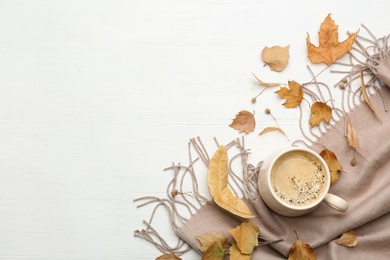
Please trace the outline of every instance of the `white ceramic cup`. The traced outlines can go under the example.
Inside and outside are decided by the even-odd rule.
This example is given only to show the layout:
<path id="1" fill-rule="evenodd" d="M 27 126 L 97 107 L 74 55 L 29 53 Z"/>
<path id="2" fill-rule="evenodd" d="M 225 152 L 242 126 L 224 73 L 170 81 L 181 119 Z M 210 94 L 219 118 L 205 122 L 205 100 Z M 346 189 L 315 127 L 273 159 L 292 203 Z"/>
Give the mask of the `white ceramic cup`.
<path id="1" fill-rule="evenodd" d="M 320 155 L 309 149 L 300 147 L 290 147 L 290 148 L 279 150 L 268 157 L 264 162 L 259 173 L 258 182 L 259 191 L 262 198 L 269 208 L 282 215 L 291 217 L 302 216 L 312 211 L 319 206 L 321 202 L 325 202 L 330 207 L 340 212 L 345 212 L 348 208 L 348 203 L 343 199 L 335 195 L 328 193 L 331 182 L 331 178 L 329 169 L 326 163 Z M 274 190 L 271 179 L 272 168 L 279 157 L 291 151 L 299 151 L 310 154 L 321 163 L 322 171 L 326 176 L 323 190 L 321 194 L 319 194 L 315 201 L 307 205 L 295 205 L 288 203 L 281 199 L 279 197 Z"/>

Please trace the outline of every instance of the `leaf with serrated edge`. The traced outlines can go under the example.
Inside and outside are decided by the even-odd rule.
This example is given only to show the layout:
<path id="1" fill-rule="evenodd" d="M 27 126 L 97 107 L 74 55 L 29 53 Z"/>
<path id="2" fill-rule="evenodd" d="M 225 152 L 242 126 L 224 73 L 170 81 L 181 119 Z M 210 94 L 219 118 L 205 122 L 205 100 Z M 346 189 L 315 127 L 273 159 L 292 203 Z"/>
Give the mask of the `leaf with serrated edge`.
<path id="1" fill-rule="evenodd" d="M 327 164 L 330 171 L 331 177 L 331 182 L 332 184 L 338 180 L 339 178 L 339 174 L 343 171 L 342 166 L 339 162 L 335 154 L 331 151 L 325 148 L 325 149 L 318 154 L 324 159 Z"/>
<path id="2" fill-rule="evenodd" d="M 210 192 L 214 199 L 215 203 L 224 209 L 234 214 L 243 218 L 251 218 L 255 217 L 250 210 L 243 200 L 235 196 L 231 191 L 228 186 L 228 157 L 226 148 L 222 145 L 221 145 L 210 160 L 208 172 L 208 185 Z"/>
<path id="3" fill-rule="evenodd" d="M 348 117 L 347 131 L 347 135 L 348 143 L 350 147 L 357 148 L 358 145 L 356 133 L 354 128 L 350 119 Z"/>
<path id="4" fill-rule="evenodd" d="M 207 250 L 210 246 L 212 244 L 216 241 L 218 241 L 223 245 L 227 242 L 227 238 L 224 234 L 215 232 L 214 232 L 199 236 L 196 236 L 196 239 L 200 242 L 201 246 L 198 246 L 201 252 L 206 252 Z"/>
<path id="5" fill-rule="evenodd" d="M 164 254 L 156 258 L 156 260 L 181 260 L 181 258 L 180 258 L 173 253 L 169 253 L 171 254 Z"/>
<path id="6" fill-rule="evenodd" d="M 316 260 L 316 257 L 313 250 L 310 245 L 298 239 L 293 245 L 290 249 L 289 253 L 288 260 Z"/>
<path id="7" fill-rule="evenodd" d="M 303 95 L 304 95 L 303 91 L 301 87 L 297 82 L 293 81 L 289 81 L 288 84 L 289 88 L 283 87 L 279 90 L 275 92 L 282 98 L 287 100 L 286 101 L 286 102 L 282 104 L 287 108 L 294 108 L 300 105 L 303 99 Z"/>
<path id="8" fill-rule="evenodd" d="M 287 65 L 289 60 L 289 45 L 285 47 L 278 46 L 266 47 L 265 47 L 262 52 L 262 58 L 265 63 L 269 65 L 271 70 L 274 71 L 279 72 L 283 70 Z"/>
<path id="9" fill-rule="evenodd" d="M 208 249 L 203 255 L 201 259 L 204 260 L 223 260 L 224 258 L 224 249 L 222 245 L 219 241 L 214 241 L 216 242 L 212 243 Z"/>
<path id="10" fill-rule="evenodd" d="M 357 235 L 355 231 L 352 230 L 344 233 L 343 233 L 341 237 L 337 240 L 336 241 L 337 244 L 342 245 L 348 247 L 354 247 L 358 244 Z"/>
<path id="11" fill-rule="evenodd" d="M 230 258 L 230 259 L 239 260 L 251 260 L 252 254 L 243 254 L 237 246 L 236 243 L 232 243 L 231 247 L 229 248 Z"/>
<path id="12" fill-rule="evenodd" d="M 256 223 L 252 222 L 243 222 L 242 224 L 233 229 L 229 230 L 229 232 L 233 237 L 235 240 L 237 244 L 237 246 L 243 254 L 252 254 L 254 247 L 258 245 L 258 237 L 260 233 L 259 227 L 258 227 Z"/>
<path id="13" fill-rule="evenodd" d="M 311 107 L 311 117 L 309 122 L 312 128 L 313 127 L 319 125 L 323 119 L 327 124 L 329 123 L 331 118 L 332 118 L 332 108 L 325 103 L 321 102 L 315 102 Z"/>
<path id="14" fill-rule="evenodd" d="M 233 121 L 229 126 L 234 129 L 239 131 L 240 132 L 245 132 L 246 134 L 253 131 L 256 125 L 256 122 L 254 116 L 251 112 L 244 110 L 243 110 L 238 113 Z"/>

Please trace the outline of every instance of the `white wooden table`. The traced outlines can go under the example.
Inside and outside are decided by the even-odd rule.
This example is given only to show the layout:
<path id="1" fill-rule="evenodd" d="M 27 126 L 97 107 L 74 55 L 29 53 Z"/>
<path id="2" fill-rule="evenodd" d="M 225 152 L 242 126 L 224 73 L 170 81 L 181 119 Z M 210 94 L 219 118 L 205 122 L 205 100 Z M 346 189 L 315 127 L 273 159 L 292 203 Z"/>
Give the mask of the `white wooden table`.
<path id="1" fill-rule="evenodd" d="M 339 26 L 340 39 L 345 39 L 347 30 L 356 31 L 362 22 L 379 36 L 387 35 L 389 31 L 388 13 L 390 6 L 389 1 L 257 1 L 253 0 L 235 1 L 185 1 L 179 0 L 155 1 L 64 1 L 22 0 L 0 2 L 0 259 L 155 259 L 161 253 L 148 243 L 133 236 L 133 231 L 142 227 L 142 220 L 148 218 L 152 208 L 137 209 L 132 199 L 147 195 L 163 195 L 169 177 L 162 170 L 173 162 L 187 162 L 187 143 L 190 138 L 200 136 L 206 144 L 213 144 L 213 136 L 226 143 L 242 135 L 228 127 L 237 112 L 244 109 L 255 112 L 257 123 L 256 131 L 246 136 L 247 146 L 252 148 L 251 162 L 257 162 L 275 149 L 289 145 L 288 141 L 278 133 L 257 136 L 263 128 L 275 124 L 272 118 L 263 112 L 268 106 L 291 141 L 301 137 L 298 127 L 298 110 L 287 110 L 281 105 L 282 101 L 269 89 L 253 105 L 250 101 L 261 89 L 250 73 L 255 73 L 267 81 L 286 82 L 291 79 L 301 82 L 310 81 L 305 41 L 307 32 L 315 43 L 320 24 L 329 12 Z M 276 73 L 263 66 L 260 56 L 261 50 L 266 46 L 290 46 L 290 63 L 282 73 Z M 176 241 L 164 216 L 154 222 L 170 241 Z M 188 253 L 182 259 L 200 259 L 196 253 Z M 200 190 L 208 192 L 204 182 Z M 326 75 L 320 79 L 327 82 Z"/>

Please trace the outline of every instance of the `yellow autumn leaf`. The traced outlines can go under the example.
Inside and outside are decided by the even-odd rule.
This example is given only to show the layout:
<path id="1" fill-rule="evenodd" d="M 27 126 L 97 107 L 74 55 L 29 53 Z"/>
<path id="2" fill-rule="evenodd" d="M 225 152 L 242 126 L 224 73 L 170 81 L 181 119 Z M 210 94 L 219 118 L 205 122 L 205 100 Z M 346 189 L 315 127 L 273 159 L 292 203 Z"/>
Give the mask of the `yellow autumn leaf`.
<path id="1" fill-rule="evenodd" d="M 273 71 L 279 72 L 283 70 L 287 65 L 289 60 L 289 45 L 285 47 L 278 46 L 266 47 L 265 47 L 262 52 L 262 58 L 265 63 L 271 67 L 269 68 Z"/>
<path id="2" fill-rule="evenodd" d="M 331 177 L 331 182 L 332 184 L 338 180 L 339 178 L 339 174 L 343 171 L 342 166 L 339 162 L 335 154 L 331 151 L 325 148 L 325 149 L 318 154 L 324 159 L 328 166 L 330 171 Z"/>
<path id="3" fill-rule="evenodd" d="M 246 134 L 253 131 L 255 129 L 256 123 L 254 116 L 251 112 L 244 110 L 243 110 L 238 113 L 233 121 L 229 126 L 234 129 L 239 131 L 240 132 L 245 132 Z"/>
<path id="4" fill-rule="evenodd" d="M 199 236 L 196 236 L 196 239 L 200 242 L 201 246 L 198 246 L 201 252 L 206 252 L 209 247 L 216 241 L 218 241 L 223 245 L 227 242 L 227 238 L 224 234 L 215 232 L 214 232 Z"/>
<path id="5" fill-rule="evenodd" d="M 266 82 L 265 82 L 261 80 L 253 73 L 252 73 L 254 77 L 255 77 L 259 84 L 264 86 L 267 87 L 274 87 L 279 86 L 284 84 L 280 83 Z"/>
<path id="6" fill-rule="evenodd" d="M 298 239 L 293 245 L 290 249 L 288 257 L 288 260 L 315 260 L 317 259 L 315 254 L 313 250 L 310 245 Z"/>
<path id="7" fill-rule="evenodd" d="M 203 254 L 201 260 L 223 260 L 224 258 L 224 253 L 225 255 L 224 249 L 222 245 L 219 241 L 215 241 L 215 242 L 211 244 L 207 251 Z"/>
<path id="8" fill-rule="evenodd" d="M 319 125 L 323 119 L 327 124 L 329 123 L 331 118 L 332 118 L 332 108 L 325 103 L 321 102 L 315 102 L 311 107 L 311 117 L 309 122 L 312 128 L 313 127 Z"/>
<path id="9" fill-rule="evenodd" d="M 360 70 L 361 88 L 361 90 L 363 94 L 365 100 L 370 109 L 372 110 L 377 118 L 380 122 L 382 125 L 382 121 L 376 110 L 372 104 L 369 98 L 366 87 L 364 81 L 363 71 L 361 70 Z"/>
<path id="10" fill-rule="evenodd" d="M 359 31 L 356 32 L 340 43 L 338 40 L 338 27 L 331 18 L 329 13 L 323 22 L 320 27 L 319 36 L 319 45 L 318 47 L 314 45 L 310 42 L 310 37 L 308 33 L 306 40 L 308 51 L 308 57 L 312 63 L 319 63 L 323 62 L 327 64 L 327 65 L 331 65 L 334 61 L 338 59 L 351 50 L 355 39 Z"/>
<path id="11" fill-rule="evenodd" d="M 357 235 L 355 231 L 352 230 L 344 233 L 343 233 L 341 237 L 337 240 L 336 241 L 337 244 L 342 245 L 348 247 L 354 247 L 358 244 Z"/>
<path id="12" fill-rule="evenodd" d="M 273 131 L 279 132 L 285 136 L 287 137 L 285 133 L 281 128 L 277 127 L 267 127 L 263 129 L 259 134 L 259 135 L 263 135 L 270 132 L 275 132 Z"/>
<path id="13" fill-rule="evenodd" d="M 230 259 L 239 260 L 251 260 L 252 255 L 250 254 L 243 254 L 237 246 L 237 244 L 236 243 L 232 243 L 231 247 L 229 249 Z"/>
<path id="14" fill-rule="evenodd" d="M 294 108 L 300 105 L 303 99 L 303 95 L 304 95 L 301 85 L 294 81 L 289 81 L 288 84 L 289 88 L 283 87 L 279 90 L 275 92 L 282 98 L 287 100 L 286 101 L 283 105 L 288 108 Z"/>
<path id="15" fill-rule="evenodd" d="M 243 223 L 236 227 L 236 228 L 229 230 L 229 232 L 233 237 L 235 240 L 237 244 L 237 246 L 243 254 L 252 254 L 252 253 L 254 249 L 258 244 L 258 237 L 260 233 L 259 227 L 258 227 L 256 223 L 252 222 L 243 222 Z"/>
<path id="16" fill-rule="evenodd" d="M 180 258 L 176 255 L 173 253 L 169 253 L 171 254 L 164 254 L 156 258 L 156 260 L 181 260 L 181 258 Z"/>
<path id="17" fill-rule="evenodd" d="M 233 194 L 228 186 L 228 157 L 226 148 L 222 145 L 221 145 L 210 160 L 208 172 L 208 186 L 211 194 L 214 199 L 215 203 L 224 209 L 240 217 L 245 218 L 251 218 L 255 217 L 251 212 L 245 202 Z"/>
<path id="18" fill-rule="evenodd" d="M 350 119 L 348 117 L 347 130 L 347 137 L 348 143 L 350 147 L 357 148 L 358 145 L 356 133 L 354 128 Z"/>

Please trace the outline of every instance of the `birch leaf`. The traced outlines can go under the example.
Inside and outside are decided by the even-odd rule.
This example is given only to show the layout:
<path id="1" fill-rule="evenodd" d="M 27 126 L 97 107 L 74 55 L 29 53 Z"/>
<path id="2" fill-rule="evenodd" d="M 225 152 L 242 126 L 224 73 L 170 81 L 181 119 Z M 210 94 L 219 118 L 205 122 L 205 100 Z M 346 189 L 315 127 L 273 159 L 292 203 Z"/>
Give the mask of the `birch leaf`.
<path id="1" fill-rule="evenodd" d="M 290 249 L 289 253 L 288 260 L 316 260 L 316 255 L 315 255 L 313 250 L 310 245 L 298 239 L 293 245 Z"/>
<path id="2" fill-rule="evenodd" d="M 358 145 L 356 133 L 354 128 L 350 119 L 348 117 L 347 131 L 347 135 L 348 143 L 350 147 L 357 148 Z"/>
<path id="3" fill-rule="evenodd" d="M 314 45 L 310 42 L 310 37 L 308 33 L 306 40 L 308 51 L 308 57 L 312 63 L 319 63 L 323 62 L 329 65 L 352 49 L 352 46 L 357 35 L 359 31 L 356 32 L 348 37 L 347 39 L 340 43 L 338 40 L 338 27 L 331 18 L 329 13 L 323 22 L 320 27 L 319 36 L 319 45 L 318 47 Z"/>
<path id="4" fill-rule="evenodd" d="M 315 102 L 311 107 L 311 117 L 309 122 L 312 128 L 313 127 L 319 125 L 323 119 L 327 124 L 329 123 L 331 118 L 332 118 L 332 108 L 325 103 L 321 102 Z"/>
<path id="5" fill-rule="evenodd" d="M 261 133 L 258 134 L 260 135 L 264 135 L 265 133 L 272 132 L 276 131 L 281 133 L 282 134 L 287 137 L 285 133 L 281 128 L 277 127 L 265 127 L 267 128 L 263 129 Z"/>
<path id="6" fill-rule="evenodd" d="M 325 148 L 325 149 L 318 154 L 324 159 L 328 166 L 330 171 L 331 177 L 331 182 L 332 184 L 338 180 L 339 178 L 339 174 L 343 171 L 342 166 L 339 162 L 335 154 L 331 151 Z"/>
<path id="7" fill-rule="evenodd" d="M 269 68 L 273 71 L 279 72 L 283 70 L 287 65 L 289 60 L 289 45 L 285 47 L 278 46 L 266 47 L 265 47 L 262 52 L 262 58 L 265 63 L 271 67 Z"/>
<path id="8" fill-rule="evenodd" d="M 224 258 L 224 249 L 222 245 L 219 241 L 214 241 L 216 242 L 212 243 L 208 249 L 203 255 L 201 259 L 204 260 L 223 260 Z"/>
<path id="9" fill-rule="evenodd" d="M 171 254 L 164 254 L 156 258 L 156 260 L 181 260 L 181 258 L 180 258 L 173 253 L 169 253 Z"/>
<path id="10" fill-rule="evenodd" d="M 341 237 L 337 240 L 336 241 L 337 244 L 342 245 L 348 247 L 354 247 L 358 244 L 357 235 L 355 231 L 352 230 L 344 233 L 343 233 Z"/>
<path id="11" fill-rule="evenodd" d="M 373 106 L 369 98 L 366 87 L 364 81 L 363 72 L 364 71 L 360 70 L 361 88 L 361 90 L 363 94 L 365 100 L 370 109 L 372 110 L 377 118 L 380 122 L 382 125 L 382 121 L 376 110 Z"/>
<path id="12" fill-rule="evenodd" d="M 289 88 L 283 87 L 279 90 L 275 92 L 282 98 L 287 100 L 286 101 L 283 105 L 288 108 L 294 108 L 300 105 L 303 99 L 303 95 L 304 95 L 303 91 L 301 87 L 297 82 L 293 81 L 289 81 L 288 84 Z"/>
<path id="13" fill-rule="evenodd" d="M 243 254 L 247 254 L 249 255 L 253 253 L 254 247 L 258 245 L 258 237 L 260 233 L 259 227 L 258 227 L 256 223 L 252 222 L 243 222 L 242 224 L 233 229 L 229 230 L 229 232 L 233 237 L 236 240 L 237 246 Z"/>
<path id="14" fill-rule="evenodd" d="M 240 217 L 245 218 L 251 218 L 255 217 L 250 210 L 243 200 L 234 195 L 228 186 L 228 157 L 226 148 L 222 144 L 218 149 L 210 160 L 208 172 L 208 186 L 211 194 L 214 199 L 215 203 L 224 209 Z"/>
<path id="15" fill-rule="evenodd" d="M 237 244 L 233 242 L 230 248 L 229 247 L 230 259 L 239 260 L 251 260 L 252 256 L 251 254 L 243 254 L 237 246 Z"/>
<path id="16" fill-rule="evenodd" d="M 220 233 L 213 232 L 200 236 L 196 236 L 196 239 L 200 242 L 201 246 L 198 246 L 201 252 L 206 252 L 209 247 L 216 241 L 218 241 L 223 245 L 227 242 L 227 238 L 224 234 Z"/>
<path id="17" fill-rule="evenodd" d="M 245 132 L 246 134 L 253 131 L 255 129 L 256 123 L 254 116 L 251 112 L 244 110 L 243 110 L 238 113 L 233 121 L 229 126 L 234 129 L 239 131 L 240 132 Z"/>

